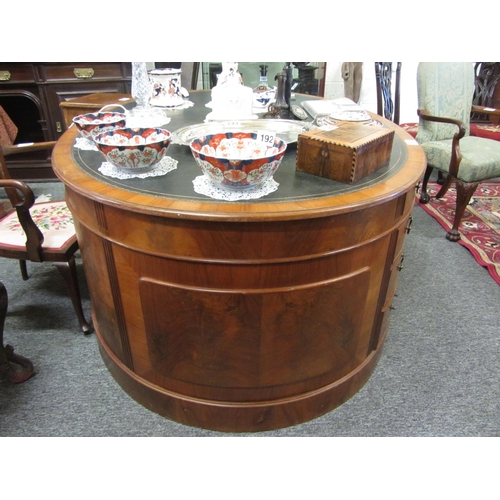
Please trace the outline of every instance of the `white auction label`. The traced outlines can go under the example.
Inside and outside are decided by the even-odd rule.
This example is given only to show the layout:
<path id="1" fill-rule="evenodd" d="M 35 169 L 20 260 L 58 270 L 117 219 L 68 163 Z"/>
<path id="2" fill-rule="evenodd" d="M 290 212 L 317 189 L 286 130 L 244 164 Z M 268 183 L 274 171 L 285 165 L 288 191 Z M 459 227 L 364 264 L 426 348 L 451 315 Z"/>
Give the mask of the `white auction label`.
<path id="1" fill-rule="evenodd" d="M 265 130 L 267 131 L 258 131 L 257 134 L 257 139 L 261 141 L 272 146 L 275 143 L 276 135 L 274 132 L 272 132 Z"/>

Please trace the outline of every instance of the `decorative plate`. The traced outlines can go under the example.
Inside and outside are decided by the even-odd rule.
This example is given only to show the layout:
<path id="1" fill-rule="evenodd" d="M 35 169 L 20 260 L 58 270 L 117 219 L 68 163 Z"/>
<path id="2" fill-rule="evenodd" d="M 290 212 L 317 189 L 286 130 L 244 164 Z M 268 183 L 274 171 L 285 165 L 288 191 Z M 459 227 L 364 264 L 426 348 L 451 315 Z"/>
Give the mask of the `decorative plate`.
<path id="1" fill-rule="evenodd" d="M 347 111 L 333 112 L 329 115 L 336 120 L 349 121 L 362 122 L 371 120 L 371 116 L 364 110 L 358 111 Z"/>
<path id="2" fill-rule="evenodd" d="M 275 133 L 277 137 L 288 144 L 296 142 L 299 134 L 318 127 L 312 123 L 291 120 L 269 119 L 254 120 L 232 121 L 211 122 L 198 124 L 181 128 L 173 132 L 172 137 L 172 143 L 189 146 L 192 140 L 203 136 L 230 131 L 255 132 L 268 130 Z"/>
<path id="3" fill-rule="evenodd" d="M 301 107 L 297 105 L 292 105 L 290 109 L 291 109 L 291 111 L 295 116 L 301 120 L 306 120 L 308 117 L 308 115 L 306 111 Z"/>

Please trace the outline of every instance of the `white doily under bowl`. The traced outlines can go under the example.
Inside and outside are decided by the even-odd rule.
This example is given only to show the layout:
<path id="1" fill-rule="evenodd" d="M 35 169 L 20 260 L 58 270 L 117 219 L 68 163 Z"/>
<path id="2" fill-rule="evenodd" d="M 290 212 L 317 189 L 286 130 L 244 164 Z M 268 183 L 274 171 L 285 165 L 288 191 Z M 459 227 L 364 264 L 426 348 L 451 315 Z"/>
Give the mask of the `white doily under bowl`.
<path id="1" fill-rule="evenodd" d="M 97 146 L 96 146 L 94 141 L 93 140 L 84 138 L 80 136 L 79 135 L 76 139 L 75 144 L 75 148 L 82 150 L 85 150 L 98 151 Z"/>
<path id="2" fill-rule="evenodd" d="M 260 185 L 244 189 L 221 188 L 212 183 L 205 175 L 197 176 L 193 181 L 193 184 L 195 192 L 209 197 L 214 199 L 228 201 L 242 201 L 256 199 L 263 197 L 277 190 L 279 185 L 272 177 Z"/>
<path id="3" fill-rule="evenodd" d="M 98 170 L 102 174 L 108 177 L 123 179 L 139 178 L 143 179 L 145 178 L 162 176 L 176 169 L 178 162 L 170 157 L 165 157 L 150 170 L 146 171 L 134 171 L 130 170 L 128 171 L 115 166 L 109 162 L 103 162 Z"/>

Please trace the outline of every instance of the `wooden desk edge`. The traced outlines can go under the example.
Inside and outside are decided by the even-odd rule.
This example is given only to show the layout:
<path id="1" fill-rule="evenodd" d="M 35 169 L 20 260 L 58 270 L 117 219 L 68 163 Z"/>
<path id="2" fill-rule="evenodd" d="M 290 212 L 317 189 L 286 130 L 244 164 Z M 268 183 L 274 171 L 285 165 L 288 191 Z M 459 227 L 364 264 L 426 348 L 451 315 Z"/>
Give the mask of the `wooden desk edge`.
<path id="1" fill-rule="evenodd" d="M 235 221 L 280 220 L 289 220 L 307 217 L 314 218 L 352 211 L 354 209 L 377 204 L 405 192 L 419 181 L 423 174 L 426 163 L 425 153 L 418 144 L 408 146 L 408 158 L 404 167 L 388 179 L 369 187 L 352 192 L 322 198 L 285 202 L 253 203 L 210 202 L 164 198 L 137 193 L 132 193 L 97 180 L 83 171 L 73 161 L 68 161 L 71 157 L 71 150 L 78 131 L 73 127 L 63 134 L 54 149 L 52 159 L 54 172 L 63 183 L 75 192 L 104 204 L 123 208 L 141 213 L 147 213 L 176 218 Z M 415 141 L 412 137 L 402 129 L 384 118 L 374 115 L 385 124 L 394 129 L 399 138 L 405 141 Z"/>

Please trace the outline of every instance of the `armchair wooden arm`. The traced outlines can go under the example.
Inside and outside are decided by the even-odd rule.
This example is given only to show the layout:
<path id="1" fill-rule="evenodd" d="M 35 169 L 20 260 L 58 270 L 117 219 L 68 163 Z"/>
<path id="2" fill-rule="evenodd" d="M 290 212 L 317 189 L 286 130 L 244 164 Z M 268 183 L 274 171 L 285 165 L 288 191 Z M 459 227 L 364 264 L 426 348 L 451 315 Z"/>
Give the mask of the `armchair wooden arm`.
<path id="1" fill-rule="evenodd" d="M 500 116 L 500 109 L 489 107 L 474 105 L 472 105 L 472 107 L 471 111 L 474 113 L 478 113 L 486 115 L 495 116 Z"/>
<path id="2" fill-rule="evenodd" d="M 1 147 L 3 156 L 7 156 L 10 155 L 43 150 L 45 149 L 52 150 L 56 143 L 56 141 L 49 141 L 47 142 L 40 142 L 34 143 L 18 144 L 9 146 L 5 146 Z"/>
<path id="3" fill-rule="evenodd" d="M 42 262 L 42 244 L 44 240 L 43 234 L 33 220 L 30 214 L 30 209 L 33 205 L 35 201 L 34 193 L 28 185 L 21 181 L 10 179 L 0 179 L 0 186 L 9 189 L 15 189 L 21 192 L 23 196 L 16 195 L 20 201 L 14 205 L 17 212 L 20 223 L 27 237 L 26 244 L 26 252 L 29 260 L 37 262 Z"/>
<path id="4" fill-rule="evenodd" d="M 432 115 L 427 111 L 422 109 L 418 109 L 417 112 L 419 117 L 420 117 L 424 120 L 437 122 L 444 123 L 456 124 L 459 128 L 459 132 L 455 135 L 458 135 L 457 139 L 461 139 L 465 135 L 466 131 L 465 124 L 461 120 L 447 117 L 436 116 Z"/>
<path id="5" fill-rule="evenodd" d="M 418 116 L 424 120 L 442 123 L 447 123 L 456 125 L 459 130 L 454 136 L 452 142 L 452 149 L 449 170 L 449 174 L 455 177 L 458 175 L 458 171 L 462 156 L 460 150 L 459 142 L 465 135 L 467 129 L 463 121 L 454 118 L 434 116 L 429 113 L 425 110 L 420 109 L 417 110 Z"/>

